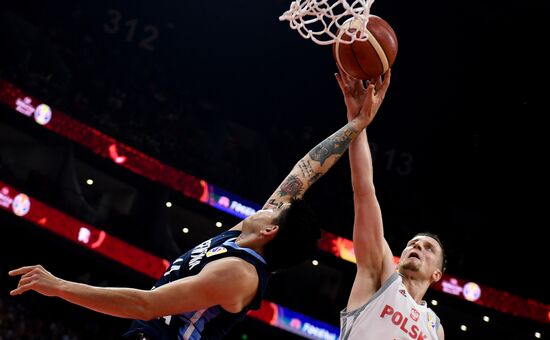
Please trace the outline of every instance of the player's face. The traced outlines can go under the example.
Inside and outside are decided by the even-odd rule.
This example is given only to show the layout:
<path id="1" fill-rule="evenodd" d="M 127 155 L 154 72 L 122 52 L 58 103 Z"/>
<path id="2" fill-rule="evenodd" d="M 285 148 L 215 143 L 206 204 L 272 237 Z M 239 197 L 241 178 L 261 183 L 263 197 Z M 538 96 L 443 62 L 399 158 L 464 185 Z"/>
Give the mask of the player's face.
<path id="1" fill-rule="evenodd" d="M 408 242 L 406 248 L 403 250 L 400 261 L 400 268 L 415 272 L 424 272 L 430 275 L 436 270 L 439 270 L 440 266 L 442 250 L 437 241 L 429 236 L 417 236 Z"/>
<path id="2" fill-rule="evenodd" d="M 251 224 L 255 225 L 256 227 L 261 229 L 266 226 L 275 224 L 283 210 L 288 208 L 290 205 L 290 203 L 286 203 L 280 207 L 272 209 L 263 209 L 258 211 L 254 214 L 247 218 L 248 222 L 252 222 Z"/>

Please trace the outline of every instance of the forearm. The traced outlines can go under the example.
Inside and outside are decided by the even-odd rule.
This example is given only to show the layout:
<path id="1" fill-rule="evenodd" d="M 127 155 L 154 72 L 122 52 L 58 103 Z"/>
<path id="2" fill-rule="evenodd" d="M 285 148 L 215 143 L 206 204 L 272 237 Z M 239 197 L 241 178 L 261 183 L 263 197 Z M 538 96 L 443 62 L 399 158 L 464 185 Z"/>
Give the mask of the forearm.
<path id="1" fill-rule="evenodd" d="M 62 280 L 59 285 L 58 297 L 70 302 L 95 311 L 117 317 L 135 319 L 148 319 L 146 294 L 150 291 L 127 288 L 112 288 L 96 287 L 84 284 L 67 281 Z"/>
<path id="2" fill-rule="evenodd" d="M 358 120 L 353 120 L 313 148 L 308 153 L 303 159 L 307 160 L 308 159 L 312 160 L 313 169 L 317 174 L 322 175 L 330 169 L 349 147 L 351 142 L 363 131 L 364 127 L 360 125 Z"/>
<path id="3" fill-rule="evenodd" d="M 377 273 L 385 267 L 382 267 L 385 256 L 385 245 L 381 211 L 376 195 L 373 180 L 373 175 L 372 160 L 366 132 L 365 130 L 350 144 L 350 163 L 352 178 L 352 184 L 354 195 L 354 212 L 355 216 L 353 234 L 353 242 L 358 268 L 373 270 Z"/>
<path id="4" fill-rule="evenodd" d="M 355 195 L 359 195 L 370 194 L 374 192 L 372 156 L 368 142 L 366 131 L 362 131 L 358 137 L 351 143 L 349 149 L 351 174 L 352 176 L 352 186 Z"/>
<path id="5" fill-rule="evenodd" d="M 360 121 L 357 119 L 351 121 L 343 127 L 313 148 L 301 159 L 296 164 L 288 175 L 268 201 L 266 205 L 273 206 L 279 206 L 293 198 L 301 198 L 309 188 L 314 183 L 330 169 L 348 148 L 351 142 L 359 133 L 363 128 Z"/>

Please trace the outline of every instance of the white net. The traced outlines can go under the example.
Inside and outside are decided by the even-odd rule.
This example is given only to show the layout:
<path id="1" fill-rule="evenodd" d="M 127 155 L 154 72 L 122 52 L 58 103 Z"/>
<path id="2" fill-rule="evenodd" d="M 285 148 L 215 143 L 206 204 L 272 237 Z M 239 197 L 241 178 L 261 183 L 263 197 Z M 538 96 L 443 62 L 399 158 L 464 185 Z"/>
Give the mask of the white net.
<path id="1" fill-rule="evenodd" d="M 344 43 L 350 43 L 356 40 L 361 40 L 363 41 L 367 39 L 367 24 L 371 6 L 374 0 L 331 0 L 295 0 L 291 4 L 289 9 L 279 17 L 279 21 L 288 21 L 291 28 L 299 32 L 302 37 L 309 39 L 320 45 L 327 45 L 332 44 L 337 41 Z M 355 22 L 360 22 L 359 35 L 356 30 L 352 30 L 348 20 L 353 18 Z M 338 33 L 341 28 L 347 36 L 346 39 L 342 39 L 343 34 Z"/>

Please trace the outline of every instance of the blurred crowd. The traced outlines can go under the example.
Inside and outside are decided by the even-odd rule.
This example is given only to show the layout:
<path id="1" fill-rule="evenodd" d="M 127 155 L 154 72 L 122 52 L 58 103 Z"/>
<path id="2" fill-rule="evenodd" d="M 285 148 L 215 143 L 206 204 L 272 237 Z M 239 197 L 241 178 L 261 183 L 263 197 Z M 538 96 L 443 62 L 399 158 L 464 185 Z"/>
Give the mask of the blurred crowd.
<path id="1" fill-rule="evenodd" d="M 71 305 L 62 300 L 40 297 L 34 293 L 28 293 L 24 295 L 14 297 L 9 295 L 9 291 L 15 287 L 17 280 L 8 277 L 7 272 L 17 260 L 13 259 L 17 254 L 1 254 L 0 259 L 0 340 L 83 340 L 100 339 L 104 340 L 121 339 L 124 331 L 129 324 L 128 320 L 114 318 L 87 311 L 80 307 Z M 78 277 L 81 282 L 85 282 L 88 275 L 84 274 Z"/>
<path id="2" fill-rule="evenodd" d="M 23 304 L 18 302 L 12 298 L 5 299 L 0 295 L 0 340 L 76 340 L 81 338 L 79 334 L 81 330 L 77 330 L 66 325 L 60 320 L 45 320 L 42 315 L 40 317 L 34 313 Z"/>

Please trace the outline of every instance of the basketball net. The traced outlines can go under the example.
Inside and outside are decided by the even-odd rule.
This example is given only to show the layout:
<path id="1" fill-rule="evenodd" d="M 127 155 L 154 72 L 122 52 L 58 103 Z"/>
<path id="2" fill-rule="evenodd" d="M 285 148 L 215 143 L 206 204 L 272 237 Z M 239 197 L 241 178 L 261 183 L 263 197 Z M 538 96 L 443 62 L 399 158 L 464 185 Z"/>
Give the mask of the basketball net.
<path id="1" fill-rule="evenodd" d="M 295 0 L 291 4 L 289 9 L 279 17 L 279 21 L 288 21 L 291 28 L 299 32 L 302 37 L 306 39 L 310 39 L 317 44 L 322 45 L 329 45 L 338 42 L 349 44 L 356 40 L 367 41 L 367 24 L 371 6 L 374 0 L 340 0 Z M 349 25 L 349 21 L 352 17 L 360 23 L 359 34 Z M 343 40 L 343 34 L 337 33 L 341 27 L 346 36 Z M 348 25 L 344 24 L 348 19 Z"/>

